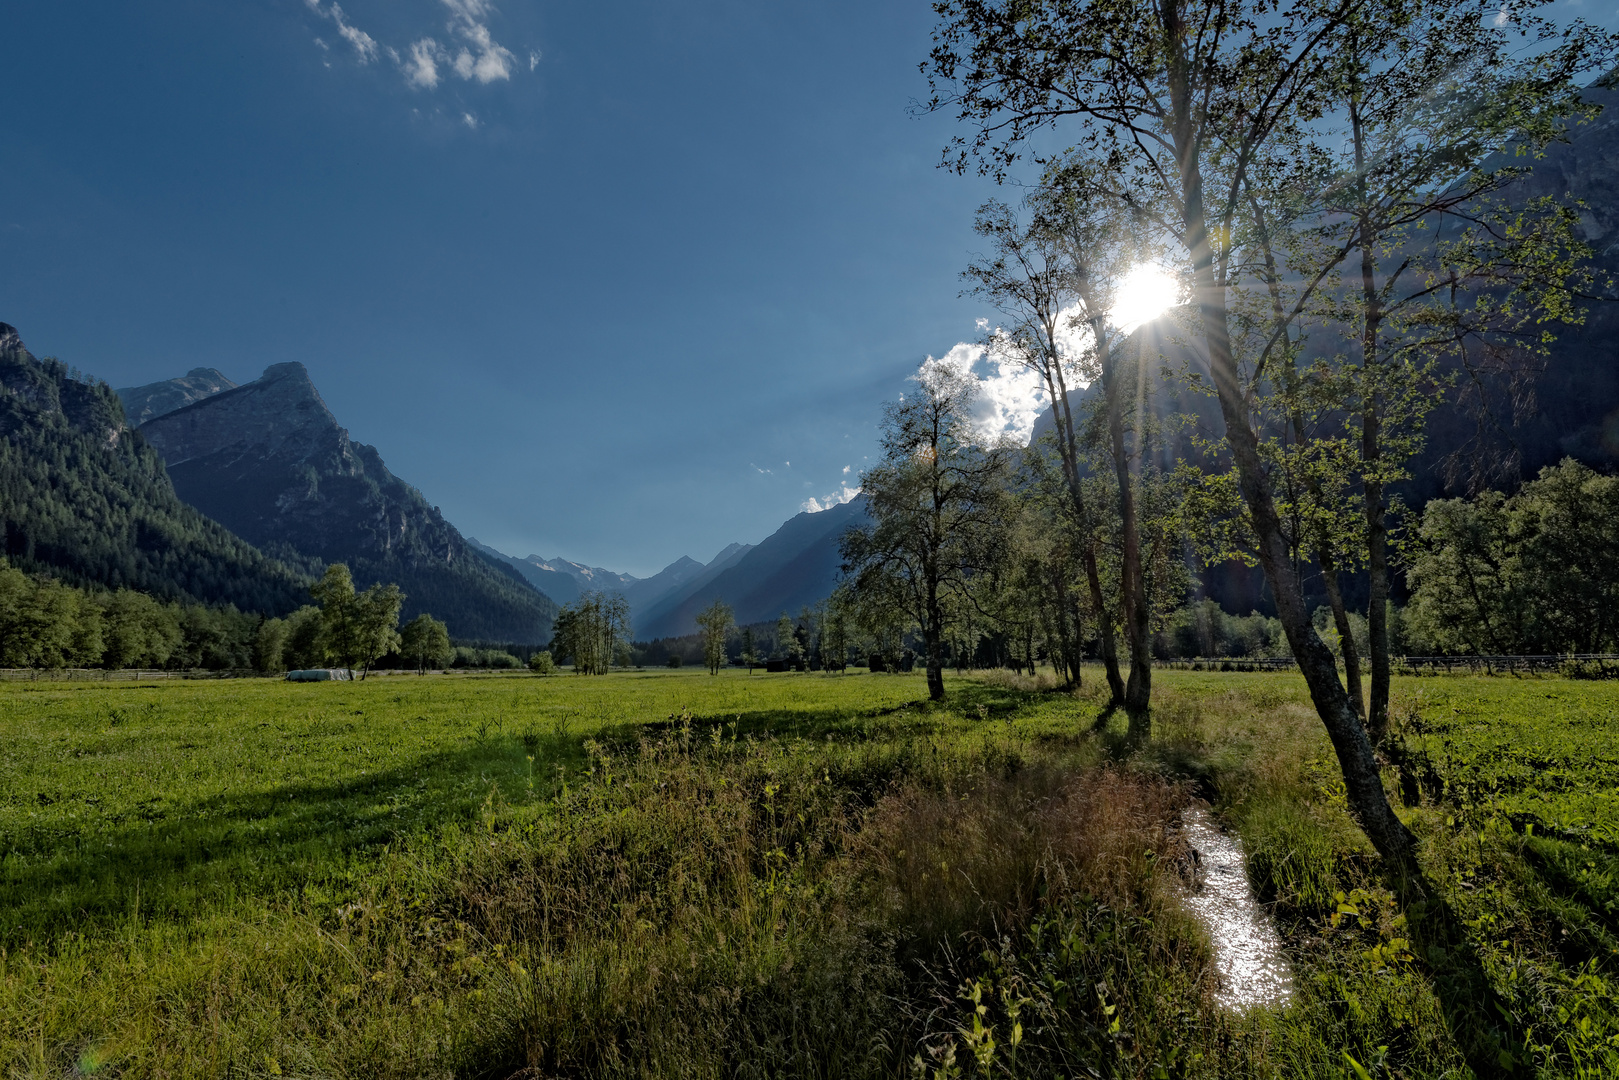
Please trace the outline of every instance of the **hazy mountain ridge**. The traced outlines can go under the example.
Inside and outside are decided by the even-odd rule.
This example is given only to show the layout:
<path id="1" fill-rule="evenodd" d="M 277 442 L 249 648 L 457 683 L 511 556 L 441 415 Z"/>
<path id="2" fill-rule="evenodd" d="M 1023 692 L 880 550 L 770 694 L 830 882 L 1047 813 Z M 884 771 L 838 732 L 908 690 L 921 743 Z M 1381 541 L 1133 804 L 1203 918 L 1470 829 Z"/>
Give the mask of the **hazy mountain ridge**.
<path id="1" fill-rule="evenodd" d="M 6 556 L 23 569 L 47 571 L 77 583 L 135 589 L 165 599 L 189 599 L 271 614 L 285 613 L 308 599 L 308 578 L 275 561 L 180 499 L 155 450 L 127 423 L 120 400 L 106 384 L 72 377 L 64 364 L 33 358 L 12 326 L 0 323 L 0 527 Z"/>
<path id="2" fill-rule="evenodd" d="M 731 543 L 706 565 L 688 556 L 682 556 L 649 578 L 640 578 L 562 559 L 547 559 L 537 556 L 523 558 L 507 555 L 474 539 L 468 540 L 482 551 L 512 566 L 537 588 L 560 603 L 574 603 L 584 591 L 595 590 L 623 596 L 630 604 L 632 623 L 638 625 L 644 614 L 674 594 L 699 587 L 729 566 L 751 549 L 751 545 Z"/>
<path id="3" fill-rule="evenodd" d="M 575 602 L 584 591 L 594 590 L 615 592 L 641 580 L 635 577 L 558 558 L 550 559 L 535 555 L 520 557 L 509 555 L 469 537 L 467 542 L 491 559 L 509 567 L 536 589 L 559 605 Z"/>
<path id="4" fill-rule="evenodd" d="M 152 383 L 137 387 L 120 388 L 115 391 L 123 403 L 125 416 L 133 427 L 153 418 L 173 411 L 238 385 L 216 369 L 197 367 L 181 377 Z"/>
<path id="5" fill-rule="evenodd" d="M 301 362 L 272 364 L 258 380 L 211 394 L 146 421 L 139 431 L 163 457 L 179 496 L 254 544 L 274 549 L 284 547 L 325 562 L 347 562 L 360 586 L 376 581 L 396 581 L 406 593 L 405 619 L 425 610 L 446 621 L 456 637 L 536 643 L 546 640 L 556 606 L 511 568 L 483 557 L 416 489 L 389 472 L 376 448 L 352 440 L 325 405 Z"/>
<path id="6" fill-rule="evenodd" d="M 798 514 L 756 546 L 731 552 L 727 562 L 710 564 L 715 572 L 698 577 L 635 618 L 634 634 L 638 641 L 696 633 L 695 615 L 718 598 L 730 605 L 739 625 L 775 619 L 783 610 L 795 616 L 800 607 L 824 601 L 835 589 L 841 569 L 840 538 L 852 526 L 868 519 L 864 495 L 821 512 Z"/>

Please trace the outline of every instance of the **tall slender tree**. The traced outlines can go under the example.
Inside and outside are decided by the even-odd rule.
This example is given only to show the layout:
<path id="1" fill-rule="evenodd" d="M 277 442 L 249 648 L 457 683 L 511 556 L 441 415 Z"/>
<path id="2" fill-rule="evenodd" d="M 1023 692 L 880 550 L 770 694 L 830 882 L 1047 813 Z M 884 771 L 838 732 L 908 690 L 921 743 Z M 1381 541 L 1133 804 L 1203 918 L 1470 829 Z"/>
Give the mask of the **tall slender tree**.
<path id="1" fill-rule="evenodd" d="M 926 364 L 916 379 L 918 391 L 887 407 L 882 428 L 882 461 L 861 475 L 872 523 L 850 529 L 841 540 L 845 577 L 858 601 L 900 611 L 921 633 L 930 698 L 942 700 L 946 642 L 963 605 L 972 603 L 973 578 L 999 558 L 994 543 L 1006 520 L 1004 499 L 1010 452 L 998 441 L 985 445 L 973 432 L 970 411 L 977 388 L 972 375 L 944 361 Z"/>
<path id="2" fill-rule="evenodd" d="M 702 638 L 705 660 L 711 675 L 717 675 L 726 660 L 725 648 L 728 637 L 735 624 L 732 609 L 722 600 L 716 599 L 712 604 L 697 615 L 696 619 Z"/>
<path id="3" fill-rule="evenodd" d="M 1243 248 L 1249 181 L 1316 155 L 1337 133 L 1329 121 L 1342 115 L 1346 56 L 1360 72 L 1401 64 L 1412 41 L 1483 40 L 1499 62 L 1534 77 L 1512 80 L 1500 102 L 1518 132 L 1541 123 L 1549 134 L 1577 97 L 1576 79 L 1611 62 L 1613 46 L 1606 36 L 1583 27 L 1557 32 L 1536 21 L 1534 2 L 1504 6 L 1475 0 L 1312 0 L 1282 8 L 1255 0 L 1233 4 L 1208 0 L 938 0 L 940 18 L 928 67 L 935 90 L 931 107 L 950 110 L 978 130 L 946 150 L 948 164 L 1004 176 L 1040 128 L 1061 125 L 1075 156 L 1119 176 L 1117 194 L 1158 227 L 1184 260 L 1239 490 L 1283 628 L 1340 761 L 1351 808 L 1382 855 L 1403 862 L 1410 858 L 1413 838 L 1388 805 L 1369 737 L 1338 676 L 1335 658 L 1312 626 L 1260 445 L 1252 404 L 1272 351 L 1234 334 L 1232 294 L 1249 284 L 1250 253 Z M 1500 92 L 1502 79 L 1493 87 L 1454 86 L 1463 108 L 1479 100 L 1474 91 Z"/>

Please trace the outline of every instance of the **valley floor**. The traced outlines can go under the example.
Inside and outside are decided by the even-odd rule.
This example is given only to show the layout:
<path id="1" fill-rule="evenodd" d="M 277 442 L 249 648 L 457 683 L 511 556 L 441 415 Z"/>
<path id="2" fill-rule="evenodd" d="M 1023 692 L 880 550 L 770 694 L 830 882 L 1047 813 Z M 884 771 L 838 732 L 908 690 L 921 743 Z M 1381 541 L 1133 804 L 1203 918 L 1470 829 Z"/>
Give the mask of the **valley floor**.
<path id="1" fill-rule="evenodd" d="M 928 705 L 921 676 L 707 673 L 682 669 L 602 676 L 398 676 L 353 683 L 0 684 L 0 1068 L 7 1076 L 852 1076 L 1409 1077 L 1619 1075 L 1619 683 L 1448 676 L 1398 680 L 1387 784 L 1422 843 L 1421 879 L 1388 878 L 1348 817 L 1332 753 L 1296 674 L 1159 672 L 1152 739 L 1132 746 L 1091 688 L 1070 695 L 1003 672 L 950 679 L 944 705 Z M 1209 820 L 1241 837 L 1253 886 L 1276 925 L 1293 974 L 1290 1005 L 1237 1011 L 1224 1007 L 1213 944 L 1186 904 L 1199 870 L 1183 824 Z"/>

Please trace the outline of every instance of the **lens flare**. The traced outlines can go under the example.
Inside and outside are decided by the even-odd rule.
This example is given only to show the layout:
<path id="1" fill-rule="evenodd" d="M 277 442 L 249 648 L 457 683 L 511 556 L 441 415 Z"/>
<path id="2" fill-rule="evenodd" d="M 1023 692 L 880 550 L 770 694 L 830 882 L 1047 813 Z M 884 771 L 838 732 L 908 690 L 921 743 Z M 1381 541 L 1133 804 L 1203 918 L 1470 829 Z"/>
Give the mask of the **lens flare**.
<path id="1" fill-rule="evenodd" d="M 1140 264 L 1129 271 L 1120 282 L 1108 320 L 1116 330 L 1128 334 L 1163 314 L 1178 303 L 1178 284 L 1176 278 L 1162 267 L 1152 264 Z"/>

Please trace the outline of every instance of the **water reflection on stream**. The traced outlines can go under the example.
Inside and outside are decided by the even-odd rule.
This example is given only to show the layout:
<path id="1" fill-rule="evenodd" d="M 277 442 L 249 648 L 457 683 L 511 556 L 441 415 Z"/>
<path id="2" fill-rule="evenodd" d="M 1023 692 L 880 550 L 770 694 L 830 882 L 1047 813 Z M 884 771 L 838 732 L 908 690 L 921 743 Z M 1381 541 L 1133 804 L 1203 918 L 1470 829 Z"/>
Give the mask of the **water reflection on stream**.
<path id="1" fill-rule="evenodd" d="M 1183 836 L 1200 855 L 1195 883 L 1185 899 L 1188 907 L 1206 927 L 1213 945 L 1220 984 L 1215 1001 L 1228 1009 L 1284 1005 L 1293 999 L 1292 972 L 1273 922 L 1254 898 L 1246 873 L 1240 840 L 1219 830 L 1202 807 L 1189 809 L 1183 816 Z"/>

